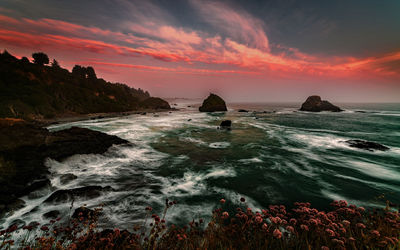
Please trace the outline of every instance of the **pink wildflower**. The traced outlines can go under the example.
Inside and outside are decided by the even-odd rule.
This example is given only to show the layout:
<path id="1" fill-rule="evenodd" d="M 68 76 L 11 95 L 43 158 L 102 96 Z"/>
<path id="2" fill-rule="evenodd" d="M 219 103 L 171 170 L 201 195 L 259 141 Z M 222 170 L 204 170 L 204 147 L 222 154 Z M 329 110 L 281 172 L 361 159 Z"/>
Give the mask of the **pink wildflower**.
<path id="1" fill-rule="evenodd" d="M 276 224 L 280 224 L 281 223 L 281 219 L 278 217 L 271 217 L 269 218 L 272 223 Z"/>
<path id="2" fill-rule="evenodd" d="M 323 246 L 322 245 L 321 250 L 329 250 L 329 247 L 325 246 Z"/>
<path id="3" fill-rule="evenodd" d="M 309 229 L 307 225 L 302 224 L 301 226 L 300 224 L 300 228 L 305 231 L 309 231 Z"/>
<path id="4" fill-rule="evenodd" d="M 343 220 L 342 223 L 344 226 L 348 227 L 350 224 L 351 223 L 347 220 Z"/>
<path id="5" fill-rule="evenodd" d="M 262 227 L 263 230 L 268 231 L 268 226 L 265 222 Z"/>
<path id="6" fill-rule="evenodd" d="M 372 234 L 376 237 L 379 237 L 380 235 L 379 231 L 375 230 L 372 230 L 371 233 Z"/>
<path id="7" fill-rule="evenodd" d="M 357 223 L 356 226 L 359 228 L 364 229 L 367 227 L 362 223 Z"/>
<path id="8" fill-rule="evenodd" d="M 330 229 L 326 229 L 325 231 L 327 232 L 330 237 L 334 237 L 335 236 L 335 232 L 334 231 Z"/>
<path id="9" fill-rule="evenodd" d="M 292 233 L 296 232 L 295 231 L 293 227 L 292 226 L 288 226 L 287 225 L 286 230 Z"/>
<path id="10" fill-rule="evenodd" d="M 222 204 L 223 204 L 227 201 L 225 199 L 221 199 L 220 202 Z"/>
<path id="11" fill-rule="evenodd" d="M 282 234 L 280 230 L 279 229 L 275 229 L 273 232 L 273 236 L 278 239 L 280 239 L 282 236 Z"/>
<path id="12" fill-rule="evenodd" d="M 262 217 L 260 216 L 256 216 L 255 221 L 259 224 L 261 224 L 263 221 Z"/>
<path id="13" fill-rule="evenodd" d="M 225 212 L 222 213 L 222 217 L 223 219 L 227 219 L 229 217 L 229 213 L 225 211 Z"/>

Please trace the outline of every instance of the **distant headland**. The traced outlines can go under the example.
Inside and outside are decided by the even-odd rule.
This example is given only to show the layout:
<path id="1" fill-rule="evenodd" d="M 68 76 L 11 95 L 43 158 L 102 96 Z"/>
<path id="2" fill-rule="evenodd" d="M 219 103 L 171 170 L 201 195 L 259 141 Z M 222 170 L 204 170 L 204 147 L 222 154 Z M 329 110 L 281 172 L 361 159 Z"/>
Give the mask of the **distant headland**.
<path id="1" fill-rule="evenodd" d="M 21 118 L 27 120 L 45 120 L 57 118 L 85 115 L 93 113 L 115 113 L 146 110 L 167 110 L 171 108 L 167 102 L 161 98 L 151 97 L 147 91 L 133 88 L 121 83 L 112 83 L 97 77 L 93 67 L 74 66 L 71 72 L 61 67 L 55 58 L 51 63 L 47 54 L 41 52 L 32 54 L 33 63 L 26 56 L 19 59 L 5 51 L 0 54 L 0 118 Z"/>

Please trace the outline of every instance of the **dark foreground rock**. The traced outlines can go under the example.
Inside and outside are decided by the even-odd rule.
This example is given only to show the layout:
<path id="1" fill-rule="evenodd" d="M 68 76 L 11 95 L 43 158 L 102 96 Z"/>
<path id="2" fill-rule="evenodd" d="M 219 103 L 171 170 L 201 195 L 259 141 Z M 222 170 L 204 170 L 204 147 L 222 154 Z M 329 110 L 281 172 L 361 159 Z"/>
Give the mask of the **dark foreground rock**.
<path id="1" fill-rule="evenodd" d="M 219 128 L 220 129 L 222 129 L 231 130 L 231 126 L 232 124 L 231 120 L 225 120 L 221 122 Z"/>
<path id="2" fill-rule="evenodd" d="M 217 95 L 211 93 L 203 102 L 202 106 L 199 107 L 199 111 L 202 112 L 210 112 L 223 111 L 227 111 L 227 108 L 225 102 L 222 98 Z"/>
<path id="3" fill-rule="evenodd" d="M 77 176 L 73 174 L 69 173 L 70 174 L 65 174 L 61 176 L 60 177 L 60 183 L 63 184 L 63 185 L 68 183 L 72 181 L 73 180 L 77 179 Z"/>
<path id="4" fill-rule="evenodd" d="M 113 189 L 109 186 L 104 187 L 100 186 L 85 186 L 87 187 L 83 187 L 72 189 L 66 189 L 58 190 L 52 193 L 44 202 L 47 203 L 64 203 L 69 201 L 76 200 L 81 198 L 88 199 L 92 199 L 101 196 L 102 192 L 112 191 Z"/>
<path id="5" fill-rule="evenodd" d="M 8 207 L 16 201 L 18 197 L 29 194 L 30 192 L 49 184 L 47 177 L 48 171 L 44 163 L 47 157 L 58 160 L 77 154 L 98 154 L 106 152 L 111 145 L 116 144 L 129 143 L 118 137 L 87 129 L 74 127 L 69 129 L 50 133 L 47 129 L 15 119 L 0 119 L 0 187 L 0 217 L 3 212 L 9 211 Z"/>
<path id="6" fill-rule="evenodd" d="M 238 112 L 248 113 L 250 111 L 243 109 L 239 109 Z"/>
<path id="7" fill-rule="evenodd" d="M 351 147 L 372 151 L 377 150 L 381 151 L 385 151 L 389 150 L 389 148 L 381 144 L 373 142 L 361 140 L 355 139 L 354 140 L 350 140 L 344 141 Z"/>
<path id="8" fill-rule="evenodd" d="M 48 219 L 55 219 L 59 217 L 60 216 L 60 212 L 57 210 L 52 210 L 43 214 L 43 218 Z"/>
<path id="9" fill-rule="evenodd" d="M 343 111 L 343 110 L 336 106 L 325 100 L 321 100 L 321 97 L 319 96 L 309 96 L 305 102 L 302 105 L 300 109 L 301 111 L 318 112 L 324 111 L 339 112 Z"/>

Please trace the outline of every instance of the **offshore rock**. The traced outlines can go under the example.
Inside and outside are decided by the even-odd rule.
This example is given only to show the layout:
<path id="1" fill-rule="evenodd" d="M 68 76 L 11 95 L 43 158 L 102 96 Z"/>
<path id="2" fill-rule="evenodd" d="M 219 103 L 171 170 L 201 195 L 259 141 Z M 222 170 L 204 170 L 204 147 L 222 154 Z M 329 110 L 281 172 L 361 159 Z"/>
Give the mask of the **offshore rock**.
<path id="1" fill-rule="evenodd" d="M 343 111 L 343 110 L 336 106 L 325 100 L 321 100 L 321 97 L 319 96 L 313 95 L 315 96 L 309 96 L 305 102 L 302 105 L 300 109 L 301 111 L 318 112 L 324 111 L 339 112 Z"/>
<path id="2" fill-rule="evenodd" d="M 203 102 L 202 106 L 199 107 L 199 111 L 202 112 L 210 112 L 223 111 L 227 111 L 227 108 L 225 102 L 222 98 L 217 95 L 211 93 Z"/>
<path id="3" fill-rule="evenodd" d="M 378 150 L 381 151 L 385 151 L 389 150 L 389 148 L 381 144 L 373 142 L 361 140 L 355 139 L 351 140 L 347 140 L 346 143 L 351 147 L 362 149 L 370 151 Z"/>

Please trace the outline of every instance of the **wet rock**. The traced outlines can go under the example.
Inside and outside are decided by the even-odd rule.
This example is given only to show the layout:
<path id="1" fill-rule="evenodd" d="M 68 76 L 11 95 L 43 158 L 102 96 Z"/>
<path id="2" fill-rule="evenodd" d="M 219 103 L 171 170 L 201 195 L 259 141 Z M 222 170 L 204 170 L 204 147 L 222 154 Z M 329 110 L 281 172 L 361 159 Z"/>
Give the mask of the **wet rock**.
<path id="1" fill-rule="evenodd" d="M 230 130 L 231 128 L 232 123 L 231 120 L 225 120 L 220 123 L 220 127 L 221 129 L 225 129 Z"/>
<path id="2" fill-rule="evenodd" d="M 51 211 L 44 213 L 43 216 L 45 219 L 55 219 L 59 217 L 60 216 L 60 212 L 57 210 L 51 210 Z"/>
<path id="3" fill-rule="evenodd" d="M 339 112 L 343 111 L 338 107 L 325 100 L 321 100 L 321 98 L 322 97 L 314 95 L 316 96 L 309 96 L 305 102 L 302 105 L 300 109 L 301 111 L 318 112 L 324 111 Z"/>
<path id="4" fill-rule="evenodd" d="M 34 228 L 36 228 L 41 224 L 35 221 L 33 221 L 29 223 L 28 226 Z"/>
<path id="5" fill-rule="evenodd" d="M 370 151 L 378 150 L 381 151 L 385 151 L 389 150 L 389 147 L 387 147 L 381 144 L 373 142 L 361 140 L 355 139 L 351 140 L 344 141 L 351 147 L 367 150 Z"/>
<path id="6" fill-rule="evenodd" d="M 16 211 L 24 207 L 25 207 L 25 203 L 24 201 L 20 199 L 16 199 L 16 200 L 6 206 L 8 211 L 10 212 L 12 211 Z"/>
<path id="7" fill-rule="evenodd" d="M 100 186 L 85 186 L 87 187 L 83 187 L 72 189 L 66 189 L 58 190 L 52 193 L 44 202 L 47 203 L 64 203 L 69 201 L 83 198 L 86 199 L 92 199 L 101 196 L 102 192 L 112 191 L 113 189 L 109 186 L 104 187 Z"/>
<path id="8" fill-rule="evenodd" d="M 241 112 L 246 113 L 250 111 L 243 109 L 239 109 L 238 112 Z"/>
<path id="9" fill-rule="evenodd" d="M 94 210 L 90 209 L 86 207 L 80 207 L 76 209 L 75 210 L 72 216 L 72 218 L 73 218 L 77 219 L 83 217 L 85 219 L 89 219 L 94 217 L 95 215 L 95 214 Z"/>
<path id="10" fill-rule="evenodd" d="M 77 176 L 73 174 L 69 173 L 67 174 L 63 174 L 65 175 L 60 176 L 60 183 L 63 184 L 63 185 L 68 183 L 72 181 L 73 180 L 77 179 Z"/>
<path id="11" fill-rule="evenodd" d="M 68 129 L 55 132 L 51 132 L 37 125 L 25 122 L 1 122 L 5 119 L 0 119 L 0 160 L 0 201 L 0 207 L 3 207 L 2 212 L 20 197 L 26 195 L 38 189 L 51 184 L 47 178 L 48 170 L 44 163 L 45 159 L 48 157 L 59 161 L 75 154 L 98 154 L 106 152 L 111 145 L 118 144 L 129 143 L 118 137 L 87 129 L 74 127 Z"/>
<path id="12" fill-rule="evenodd" d="M 223 111 L 227 111 L 227 108 L 225 102 L 222 98 L 217 95 L 211 93 L 203 102 L 202 106 L 199 107 L 199 111 L 202 112 L 210 112 Z"/>
<path id="13" fill-rule="evenodd" d="M 26 224 L 26 222 L 20 219 L 15 219 L 17 220 L 13 220 L 10 224 L 10 228 L 12 226 L 17 226 L 18 230 L 19 229 L 25 226 Z"/>

